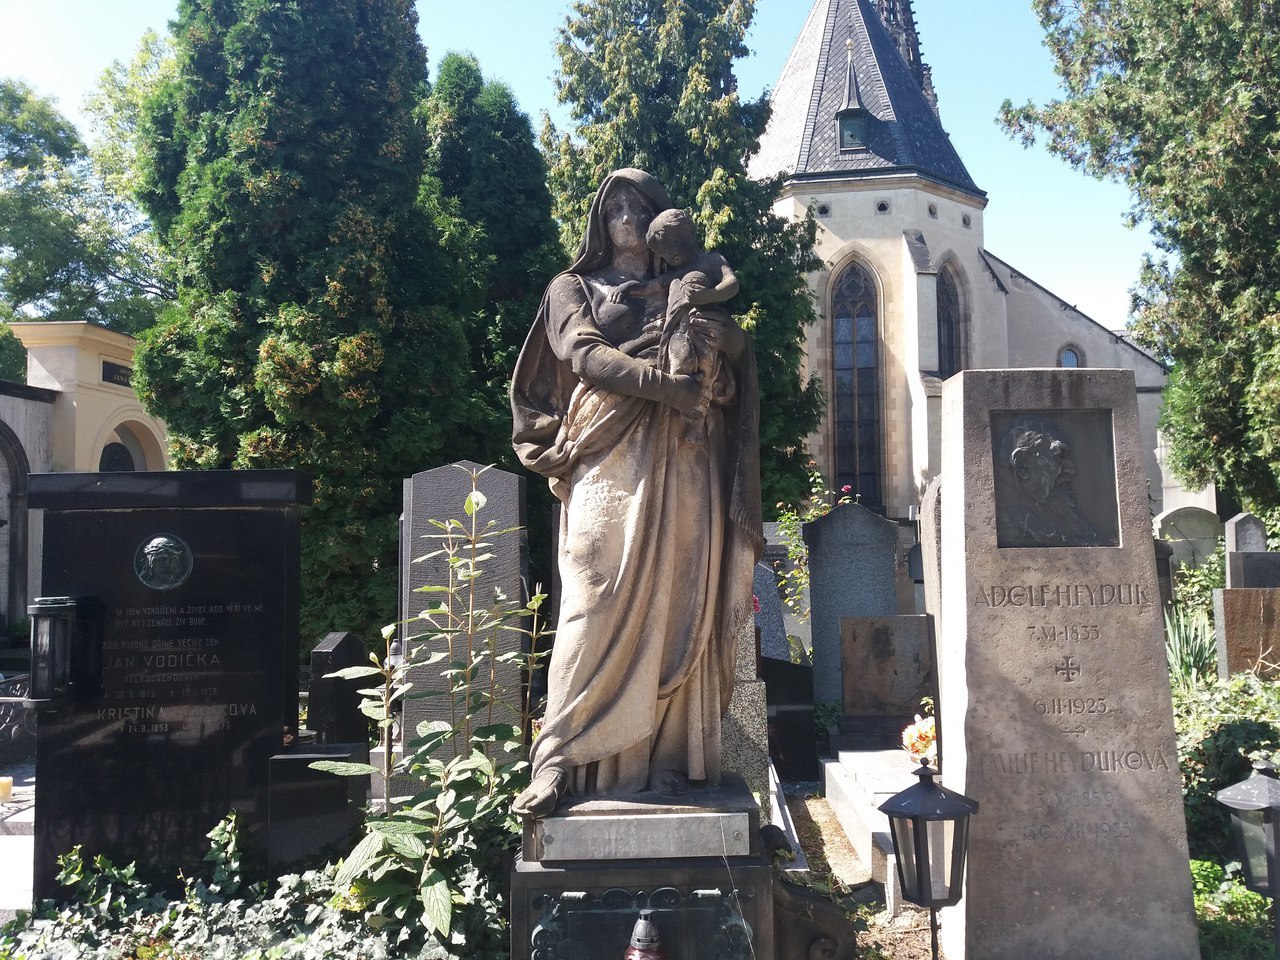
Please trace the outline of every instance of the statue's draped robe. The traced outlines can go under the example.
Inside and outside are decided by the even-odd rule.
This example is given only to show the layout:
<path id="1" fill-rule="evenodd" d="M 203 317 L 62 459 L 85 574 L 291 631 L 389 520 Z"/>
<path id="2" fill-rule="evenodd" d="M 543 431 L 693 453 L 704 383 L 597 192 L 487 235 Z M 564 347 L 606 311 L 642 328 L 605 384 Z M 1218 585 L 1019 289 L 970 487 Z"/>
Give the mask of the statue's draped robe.
<path id="1" fill-rule="evenodd" d="M 545 720 L 532 752 L 534 775 L 552 765 L 570 772 L 570 791 L 577 795 L 626 794 L 645 788 L 651 769 L 679 771 L 695 781 L 719 782 L 720 717 L 732 693 L 736 636 L 751 616 L 752 572 L 761 550 L 756 372 L 749 341 L 737 366 L 722 365 L 733 382 L 706 417 L 704 443 L 684 442 L 687 422 L 673 406 L 625 391 L 645 392 L 634 379 L 636 364 L 620 362 L 608 378 L 612 390 L 579 379 L 587 354 L 611 346 L 632 359 L 655 366 L 662 325 L 661 306 L 650 300 L 610 304 L 607 285 L 567 272 L 552 280 L 517 366 L 512 386 L 515 449 L 527 467 L 546 476 L 563 505 L 560 540 L 561 597 L 548 679 L 549 698 Z"/>

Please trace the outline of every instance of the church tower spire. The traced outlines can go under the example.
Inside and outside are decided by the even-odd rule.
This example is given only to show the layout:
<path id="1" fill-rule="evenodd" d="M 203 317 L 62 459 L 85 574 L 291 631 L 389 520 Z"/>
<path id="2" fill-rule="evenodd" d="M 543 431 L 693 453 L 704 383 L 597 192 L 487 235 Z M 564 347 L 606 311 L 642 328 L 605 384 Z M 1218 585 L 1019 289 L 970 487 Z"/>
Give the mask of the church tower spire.
<path id="1" fill-rule="evenodd" d="M 919 39 L 910 0 L 813 0 L 812 8 L 772 94 L 772 115 L 749 169 L 755 178 L 782 174 L 788 179 L 867 179 L 891 174 L 919 175 L 981 197 L 939 120 L 930 72 L 921 60 Z"/>
<path id="2" fill-rule="evenodd" d="M 920 43 L 911 0 L 877 0 L 877 12 L 883 25 L 897 48 L 902 58 L 936 116 L 938 112 L 936 92 L 933 87 L 930 68 L 921 58 Z"/>

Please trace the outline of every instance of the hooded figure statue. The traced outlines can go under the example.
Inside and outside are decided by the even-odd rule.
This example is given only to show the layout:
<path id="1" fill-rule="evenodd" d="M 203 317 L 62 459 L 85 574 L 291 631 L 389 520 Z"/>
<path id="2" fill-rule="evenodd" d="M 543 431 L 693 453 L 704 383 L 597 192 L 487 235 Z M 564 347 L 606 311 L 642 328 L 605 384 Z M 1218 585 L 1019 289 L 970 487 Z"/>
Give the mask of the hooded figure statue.
<path id="1" fill-rule="evenodd" d="M 752 570 L 763 548 L 760 512 L 757 380 L 751 342 L 721 306 L 698 307 L 689 325 L 709 349 L 719 351 L 730 388 L 718 390 L 697 442 L 689 442 L 685 414 L 697 407 L 703 392 L 697 377 L 665 373 L 659 361 L 667 298 L 663 292 L 611 302 L 609 294 L 627 282 L 651 280 L 660 266 L 644 243 L 653 216 L 671 206 L 666 190 L 647 172 L 623 168 L 605 178 L 592 202 L 583 239 L 574 263 L 550 282 L 517 364 L 511 390 L 515 450 L 526 467 L 546 477 L 562 505 L 559 546 L 560 611 L 548 675 L 548 702 L 544 722 L 532 751 L 533 783 L 515 802 L 515 812 L 527 817 L 546 816 L 564 796 L 621 796 L 651 789 L 664 794 L 683 794 L 691 781 L 715 786 L 720 779 L 720 719 L 732 693 L 736 637 L 751 616 Z"/>

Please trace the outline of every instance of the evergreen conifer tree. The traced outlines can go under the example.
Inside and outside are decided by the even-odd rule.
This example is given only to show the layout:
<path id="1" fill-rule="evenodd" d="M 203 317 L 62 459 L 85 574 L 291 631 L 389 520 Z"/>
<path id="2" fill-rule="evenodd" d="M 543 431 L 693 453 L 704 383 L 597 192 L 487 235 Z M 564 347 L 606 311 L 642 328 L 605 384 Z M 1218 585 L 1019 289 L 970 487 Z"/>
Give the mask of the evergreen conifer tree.
<path id="1" fill-rule="evenodd" d="M 769 113 L 767 98 L 744 102 L 738 96 L 732 63 L 748 53 L 744 40 L 754 12 L 754 0 L 578 0 L 560 33 L 558 97 L 571 107 L 572 136 L 544 127 L 543 143 L 566 248 L 575 249 L 592 194 L 603 177 L 614 168 L 636 166 L 654 175 L 703 228 L 705 244 L 720 251 L 731 263 L 741 283 L 741 294 L 729 305 L 753 339 L 759 367 L 769 373 L 761 379 L 761 448 L 763 493 L 766 509 L 776 502 L 799 503 L 807 493 L 805 438 L 820 422 L 820 385 L 801 376 L 804 328 L 815 319 L 804 275 L 815 267 L 813 222 L 788 223 L 770 210 L 779 184 L 753 181 L 746 174 L 746 161 L 757 149 Z"/>
<path id="2" fill-rule="evenodd" d="M 416 202 L 424 170 L 424 135 L 413 113 L 426 87 L 426 61 L 411 0 L 182 0 L 173 28 L 177 68 L 149 99 L 140 120 L 141 197 L 176 262 L 180 301 L 144 340 L 137 355 L 138 382 L 144 402 L 168 424 L 179 468 L 290 467 L 307 470 L 315 479 L 315 504 L 305 514 L 303 539 L 304 641 L 330 629 L 363 629 L 388 621 L 395 615 L 396 525 L 403 477 L 429 466 L 473 455 L 471 423 L 475 400 L 462 324 L 453 308 L 467 264 L 448 264 L 429 213 Z"/>

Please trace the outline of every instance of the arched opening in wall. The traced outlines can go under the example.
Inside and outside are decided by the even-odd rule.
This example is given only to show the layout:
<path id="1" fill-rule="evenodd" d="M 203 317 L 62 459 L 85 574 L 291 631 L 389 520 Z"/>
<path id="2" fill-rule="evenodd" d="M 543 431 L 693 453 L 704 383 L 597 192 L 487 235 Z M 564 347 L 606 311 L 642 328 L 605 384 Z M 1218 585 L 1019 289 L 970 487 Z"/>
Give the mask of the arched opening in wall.
<path id="1" fill-rule="evenodd" d="M 164 468 L 163 456 L 158 441 L 144 425 L 127 421 L 117 426 L 108 436 L 100 454 L 98 469 L 102 472 L 121 472 L 159 470 Z"/>
<path id="2" fill-rule="evenodd" d="M 30 470 L 29 461 L 20 439 L 7 424 L 0 422 L 0 461 L 3 465 L 7 510 L 2 518 L 4 525 L 0 530 L 4 535 L 0 540 L 8 566 L 4 587 L 3 611 L 7 626 L 25 618 L 28 558 L 27 553 L 27 480 Z"/>
<path id="3" fill-rule="evenodd" d="M 1083 353 L 1079 348 L 1074 345 L 1065 345 L 1059 352 L 1057 365 L 1061 368 L 1076 368 L 1086 366 Z"/>
<path id="4" fill-rule="evenodd" d="M 938 274 L 937 285 L 937 316 L 938 376 L 942 379 L 948 379 L 963 367 L 961 340 L 963 321 L 959 292 L 952 268 L 945 266 Z"/>
<path id="5" fill-rule="evenodd" d="M 852 263 L 839 274 L 832 287 L 832 333 L 835 457 L 835 480 L 838 491 L 846 487 L 858 495 L 863 505 L 876 510 L 882 510 L 880 418 L 881 367 L 876 286 L 870 273 L 862 264 Z"/>

